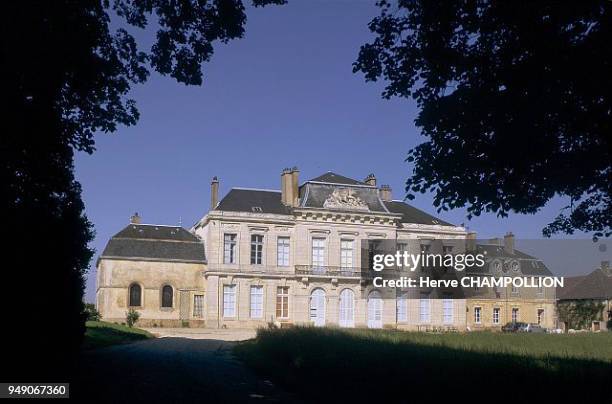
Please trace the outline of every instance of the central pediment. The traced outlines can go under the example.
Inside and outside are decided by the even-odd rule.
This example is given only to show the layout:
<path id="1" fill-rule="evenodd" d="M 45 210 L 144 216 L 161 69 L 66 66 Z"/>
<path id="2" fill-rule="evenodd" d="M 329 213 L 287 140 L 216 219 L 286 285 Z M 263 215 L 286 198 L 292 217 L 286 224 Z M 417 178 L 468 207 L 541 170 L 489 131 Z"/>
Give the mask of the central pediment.
<path id="1" fill-rule="evenodd" d="M 325 200 L 323 204 L 323 208 L 330 209 L 354 210 L 365 211 L 370 211 L 368 204 L 357 195 L 354 189 L 348 188 L 335 188 L 332 192 Z"/>
<path id="2" fill-rule="evenodd" d="M 347 184 L 315 182 L 307 182 L 301 187 L 300 192 L 301 207 L 322 209 L 335 211 L 358 212 L 372 212 L 389 213 L 380 198 L 376 187 L 358 184 Z"/>

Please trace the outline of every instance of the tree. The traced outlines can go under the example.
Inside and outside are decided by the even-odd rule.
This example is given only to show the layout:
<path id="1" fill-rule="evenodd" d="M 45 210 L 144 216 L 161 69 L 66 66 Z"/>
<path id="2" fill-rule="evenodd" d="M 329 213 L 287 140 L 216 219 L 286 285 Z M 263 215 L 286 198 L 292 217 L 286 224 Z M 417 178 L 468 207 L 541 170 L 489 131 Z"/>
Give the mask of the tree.
<path id="1" fill-rule="evenodd" d="M 588 300 L 577 300 L 573 301 L 562 301 L 558 303 L 557 307 L 560 320 L 566 323 L 567 329 L 590 329 L 593 321 L 602 320 L 603 318 L 603 310 L 605 309 L 605 305 L 602 301 Z"/>
<path id="2" fill-rule="evenodd" d="M 2 222 L 4 226 L 3 260 L 4 292 L 2 297 L 9 314 L 25 319 L 5 334 L 5 369 L 10 369 L 12 380 L 63 380 L 61 369 L 73 359 L 84 331 L 83 292 L 85 275 L 93 253 L 87 244 L 93 239 L 93 229 L 84 212 L 80 186 L 73 176 L 73 157 L 76 150 L 91 153 L 95 150 L 94 134 L 113 132 L 121 125 L 134 125 L 139 117 L 135 102 L 127 97 L 132 85 L 146 82 L 151 69 L 187 85 L 197 85 L 202 83 L 202 64 L 210 60 L 215 42 L 224 43 L 244 36 L 245 10 L 242 0 L 106 0 L 78 1 L 65 0 L 52 2 L 38 1 L 9 2 L 3 6 L 2 39 L 2 89 L 4 101 L 4 128 L 0 145 L 0 182 Z M 144 28 L 150 23 L 156 27 L 156 37 L 151 49 L 141 50 L 130 31 Z M 253 0 L 252 5 L 282 4 L 284 0 Z"/>
<path id="3" fill-rule="evenodd" d="M 407 160 L 414 163 L 412 175 L 406 182 L 407 197 L 412 199 L 417 192 L 434 192 L 434 204 L 441 210 L 467 206 L 469 217 L 489 211 L 505 217 L 509 211 L 534 214 L 555 196 L 567 197 L 571 203 L 542 232 L 547 236 L 560 232 L 583 231 L 608 236 L 612 233 L 612 162 L 610 150 L 612 123 L 612 50 L 608 43 L 612 35 L 612 3 L 607 1 L 557 2 L 450 1 L 400 0 L 396 4 L 383 0 L 378 3 L 380 14 L 370 22 L 369 28 L 375 35 L 373 41 L 362 46 L 352 70 L 364 73 L 366 81 L 387 80 L 383 97 L 414 98 L 420 110 L 415 122 L 427 140 L 409 151 Z"/>

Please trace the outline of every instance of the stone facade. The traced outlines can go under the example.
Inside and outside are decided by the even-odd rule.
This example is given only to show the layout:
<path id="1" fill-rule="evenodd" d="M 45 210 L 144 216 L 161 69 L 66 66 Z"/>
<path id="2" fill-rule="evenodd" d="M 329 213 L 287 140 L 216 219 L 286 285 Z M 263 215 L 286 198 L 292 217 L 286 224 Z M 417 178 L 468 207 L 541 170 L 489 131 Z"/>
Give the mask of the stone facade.
<path id="1" fill-rule="evenodd" d="M 303 325 L 353 327 L 394 328 L 409 330 L 456 330 L 496 328 L 511 320 L 511 309 L 519 307 L 520 321 L 537 323 L 537 310 L 543 310 L 540 321 L 545 328 L 554 326 L 554 291 L 531 296 L 530 291 L 506 292 L 503 297 L 479 294 L 462 298 L 435 298 L 414 290 L 378 289 L 360 275 L 367 250 L 362 250 L 362 241 L 383 240 L 413 245 L 434 240 L 466 249 L 468 234 L 464 228 L 447 223 L 400 201 L 391 200 L 391 189 L 384 185 L 377 188 L 375 176 L 371 175 L 361 182 L 331 172 L 298 185 L 298 169 L 285 169 L 281 176 L 281 191 L 234 188 L 222 199 L 218 199 L 219 180 L 215 177 L 211 183 L 211 210 L 188 231 L 179 227 L 140 224 L 138 216 L 133 217 L 132 223 L 112 238 L 98 262 L 97 306 L 105 321 L 125 322 L 126 313 L 131 307 L 141 314 L 138 324 L 142 326 L 203 326 L 217 328 L 254 328 L 272 323 L 280 326 Z M 474 307 L 481 307 L 481 322 L 474 322 Z M 499 309 L 498 324 L 493 322 L 493 309 Z"/>
<path id="2" fill-rule="evenodd" d="M 98 266 L 98 278 L 97 303 L 99 312 L 105 321 L 117 322 L 121 323 L 126 321 L 126 313 L 130 307 L 138 311 L 142 317 L 137 324 L 141 326 L 179 327 L 185 324 L 192 326 L 204 326 L 203 316 L 195 317 L 191 304 L 194 300 L 194 295 L 204 295 L 202 276 L 204 264 L 190 263 L 162 262 L 135 260 L 118 260 L 102 259 Z M 140 305 L 129 306 L 129 288 L 133 285 L 139 285 L 142 292 Z M 162 307 L 162 288 L 169 285 L 172 289 L 172 303 L 170 307 Z"/>

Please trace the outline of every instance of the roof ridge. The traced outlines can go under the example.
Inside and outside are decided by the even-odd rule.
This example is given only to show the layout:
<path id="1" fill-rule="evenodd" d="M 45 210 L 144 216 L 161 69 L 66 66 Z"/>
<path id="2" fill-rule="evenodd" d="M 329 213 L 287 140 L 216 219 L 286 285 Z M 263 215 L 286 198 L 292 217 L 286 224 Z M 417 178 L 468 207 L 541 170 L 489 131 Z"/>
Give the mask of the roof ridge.
<path id="1" fill-rule="evenodd" d="M 283 192 L 281 190 L 277 190 L 261 188 L 257 188 L 241 187 L 233 187 L 230 189 L 235 190 L 233 189 L 240 190 L 258 191 L 271 192 L 279 193 Z"/>
<path id="2" fill-rule="evenodd" d="M 180 228 L 185 230 L 188 231 L 188 230 L 180 225 L 164 225 L 160 224 L 142 223 L 129 223 L 128 226 L 132 225 L 137 226 L 148 226 L 161 227 L 165 227 Z"/>

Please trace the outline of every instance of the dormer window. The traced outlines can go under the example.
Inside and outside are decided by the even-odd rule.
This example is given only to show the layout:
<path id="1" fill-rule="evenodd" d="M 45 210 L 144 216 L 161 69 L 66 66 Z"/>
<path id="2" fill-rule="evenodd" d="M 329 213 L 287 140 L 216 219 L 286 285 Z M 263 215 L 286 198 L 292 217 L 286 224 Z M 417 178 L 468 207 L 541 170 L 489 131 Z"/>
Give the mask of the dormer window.
<path id="1" fill-rule="evenodd" d="M 252 208 L 252 212 L 257 213 L 262 213 L 262 208 L 258 206 L 253 206 Z"/>

